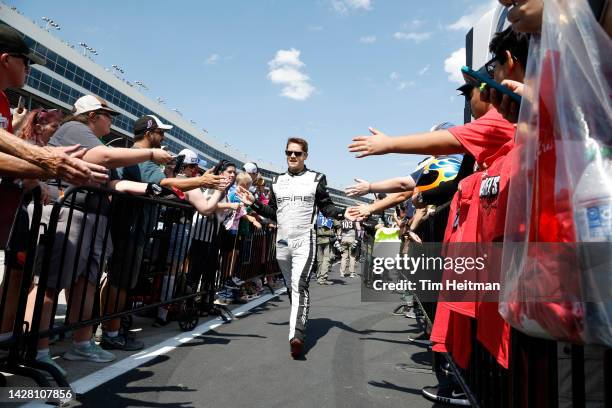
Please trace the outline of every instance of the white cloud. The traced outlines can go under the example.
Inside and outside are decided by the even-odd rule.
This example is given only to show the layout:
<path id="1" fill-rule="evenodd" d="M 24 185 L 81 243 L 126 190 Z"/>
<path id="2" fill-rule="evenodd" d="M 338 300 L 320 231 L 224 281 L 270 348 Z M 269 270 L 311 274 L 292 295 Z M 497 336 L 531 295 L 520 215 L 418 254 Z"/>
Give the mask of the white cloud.
<path id="1" fill-rule="evenodd" d="M 346 14 L 350 10 L 355 10 L 360 9 L 367 10 L 371 10 L 372 6 L 371 4 L 371 0 L 332 0 L 332 6 L 333 10 L 340 14 Z"/>
<path id="2" fill-rule="evenodd" d="M 396 90 L 401 91 L 408 87 L 415 85 L 413 81 L 401 81 L 397 84 L 396 89 Z"/>
<path id="3" fill-rule="evenodd" d="M 395 38 L 399 40 L 403 40 L 412 41 L 418 44 L 430 38 L 432 34 L 431 32 L 396 32 L 394 35 Z"/>
<path id="4" fill-rule="evenodd" d="M 496 0 L 489 0 L 488 2 L 470 10 L 468 14 L 462 16 L 457 20 L 446 27 L 450 30 L 461 31 L 467 31 L 474 26 L 474 25 L 485 13 L 493 8 L 497 5 L 498 1 Z"/>
<path id="5" fill-rule="evenodd" d="M 396 90 L 401 91 L 405 89 L 414 85 L 414 81 L 405 81 L 401 79 L 401 75 L 394 71 L 389 76 L 391 83 L 396 89 Z"/>
<path id="6" fill-rule="evenodd" d="M 217 63 L 220 59 L 220 55 L 218 54 L 212 54 L 206 59 L 205 64 L 209 65 L 213 65 Z"/>
<path id="7" fill-rule="evenodd" d="M 300 59 L 301 52 L 296 49 L 292 48 L 289 50 L 278 50 L 273 60 L 268 62 L 269 67 L 268 78 L 272 83 L 282 85 L 281 96 L 296 100 L 302 101 L 307 99 L 313 94 L 316 89 L 311 85 L 309 76 L 300 70 L 304 67 L 304 63 Z"/>
<path id="8" fill-rule="evenodd" d="M 270 71 L 268 75 L 269 79 L 274 83 L 282 83 L 303 82 L 309 80 L 309 77 L 294 68 L 286 67 L 284 68 L 277 68 Z"/>
<path id="9" fill-rule="evenodd" d="M 416 19 L 414 19 L 401 25 L 404 31 L 413 31 L 419 29 L 425 22 L 422 20 Z"/>
<path id="10" fill-rule="evenodd" d="M 275 58 L 267 63 L 271 69 L 285 66 L 302 67 L 304 64 L 300 60 L 300 51 L 296 49 L 292 48 L 289 50 L 280 50 L 276 52 Z"/>
<path id="11" fill-rule="evenodd" d="M 460 70 L 463 65 L 465 65 L 466 59 L 466 52 L 465 48 L 460 48 L 452 53 L 449 57 L 445 59 L 444 64 L 444 69 L 448 74 L 448 80 L 455 83 L 462 84 L 464 83 L 464 80 Z"/>
<path id="12" fill-rule="evenodd" d="M 376 36 L 363 36 L 360 38 L 360 42 L 366 44 L 371 44 L 375 42 L 376 40 Z"/>
<path id="13" fill-rule="evenodd" d="M 429 64 L 427 65 L 420 70 L 418 74 L 420 75 L 418 76 L 422 76 L 426 73 L 427 73 L 430 68 L 430 65 Z"/>

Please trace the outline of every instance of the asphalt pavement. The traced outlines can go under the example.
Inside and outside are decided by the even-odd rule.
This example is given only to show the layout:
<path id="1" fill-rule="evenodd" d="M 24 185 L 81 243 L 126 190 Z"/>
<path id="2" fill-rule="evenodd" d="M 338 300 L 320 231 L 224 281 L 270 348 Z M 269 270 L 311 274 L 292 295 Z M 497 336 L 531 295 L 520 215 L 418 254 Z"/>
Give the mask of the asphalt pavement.
<path id="1" fill-rule="evenodd" d="M 421 387 L 436 383 L 430 368 L 430 353 L 425 346 L 410 344 L 405 340 L 409 335 L 419 334 L 414 320 L 392 314 L 395 303 L 362 303 L 360 299 L 360 279 L 339 278 L 336 264 L 332 278 L 336 284 L 329 286 L 321 286 L 311 281 L 312 306 L 308 326 L 305 357 L 295 361 L 289 356 L 288 333 L 289 302 L 287 295 L 281 295 L 253 309 L 248 313 L 230 323 L 221 325 L 87 392 L 70 405 L 88 407 L 255 407 L 278 408 L 371 407 L 429 407 L 436 406 L 421 396 Z"/>

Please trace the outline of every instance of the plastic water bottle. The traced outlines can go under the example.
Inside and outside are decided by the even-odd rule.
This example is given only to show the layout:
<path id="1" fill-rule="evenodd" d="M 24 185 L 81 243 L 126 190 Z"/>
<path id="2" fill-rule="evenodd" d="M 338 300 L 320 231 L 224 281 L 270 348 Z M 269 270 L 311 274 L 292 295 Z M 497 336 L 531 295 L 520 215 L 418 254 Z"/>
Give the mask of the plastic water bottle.
<path id="1" fill-rule="evenodd" d="M 577 231 L 577 240 L 581 242 L 607 242 L 612 241 L 612 161 L 609 155 L 596 154 L 594 159 L 587 165 L 576 186 L 573 199 L 574 219 Z"/>
<path id="2" fill-rule="evenodd" d="M 609 149 L 604 148 L 596 150 L 591 161 L 587 165 L 577 184 L 573 198 L 574 220 L 576 227 L 579 254 L 580 258 L 580 276 L 582 296 L 582 306 L 584 310 L 584 327 L 583 338 L 588 343 L 594 343 L 612 345 L 612 185 L 612 156 Z"/>

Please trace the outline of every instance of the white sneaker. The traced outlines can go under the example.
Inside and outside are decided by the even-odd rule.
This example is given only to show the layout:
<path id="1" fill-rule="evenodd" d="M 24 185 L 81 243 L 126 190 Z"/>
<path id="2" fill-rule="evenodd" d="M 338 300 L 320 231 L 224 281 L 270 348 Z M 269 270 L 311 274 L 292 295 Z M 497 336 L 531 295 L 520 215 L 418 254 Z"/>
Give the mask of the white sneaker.
<path id="1" fill-rule="evenodd" d="M 116 356 L 98 346 L 93 339 L 91 339 L 89 345 L 83 348 L 75 346 L 76 345 L 72 344 L 69 350 L 64 353 L 63 357 L 68 360 L 75 361 L 88 361 L 102 363 L 106 363 L 115 360 Z"/>

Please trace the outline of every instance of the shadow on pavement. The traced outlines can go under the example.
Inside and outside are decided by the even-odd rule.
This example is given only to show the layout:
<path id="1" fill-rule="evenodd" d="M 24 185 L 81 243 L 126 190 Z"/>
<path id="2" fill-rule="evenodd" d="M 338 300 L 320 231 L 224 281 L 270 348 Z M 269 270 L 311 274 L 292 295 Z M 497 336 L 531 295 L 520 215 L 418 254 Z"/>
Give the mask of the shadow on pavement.
<path id="1" fill-rule="evenodd" d="M 368 381 L 368 384 L 374 387 L 380 388 L 389 389 L 410 394 L 415 395 L 423 395 L 420 389 L 409 388 L 400 386 L 383 380 L 382 382 L 372 381 Z M 433 403 L 430 408 L 446 408 L 450 405 L 441 404 L 437 403 Z M 423 397 L 425 401 L 429 401 L 424 397 Z"/>
<path id="2" fill-rule="evenodd" d="M 413 353 L 411 356 L 412 361 L 413 361 L 418 364 L 422 365 L 431 366 L 432 356 L 430 351 L 420 351 L 422 352 Z"/>
<path id="3" fill-rule="evenodd" d="M 395 344 L 411 345 L 422 348 L 429 348 L 429 345 L 422 342 L 414 341 L 415 342 L 410 342 L 406 340 L 394 340 L 382 338 L 374 337 L 361 337 L 358 339 L 363 340 L 370 340 L 383 342 Z"/>
<path id="4" fill-rule="evenodd" d="M 268 337 L 255 334 L 247 334 L 225 333 L 222 334 L 212 330 L 206 333 L 195 337 L 191 340 L 178 346 L 179 348 L 200 346 L 206 344 L 211 344 L 226 345 L 230 343 L 232 339 L 241 338 L 254 338 L 265 339 Z"/>
<path id="5" fill-rule="evenodd" d="M 306 343 L 305 341 L 304 355 L 308 353 L 313 348 L 314 348 L 318 340 L 323 337 L 333 328 L 338 328 L 352 333 L 366 335 L 372 332 L 372 330 L 357 330 L 341 322 L 327 318 L 317 318 L 308 320 Z"/>
<path id="6" fill-rule="evenodd" d="M 124 407 L 128 406 L 132 407 L 171 408 L 188 408 L 197 406 L 191 401 L 162 403 L 164 402 L 144 401 L 143 394 L 149 393 L 152 395 L 163 395 L 164 392 L 195 392 L 195 389 L 179 385 L 155 386 L 135 386 L 131 387 L 129 384 L 143 381 L 154 376 L 153 372 L 145 369 L 167 361 L 170 357 L 163 355 L 157 357 L 136 369 L 130 371 L 104 384 L 85 394 L 78 397 L 76 402 L 72 402 L 65 406 L 72 407 L 80 406 L 89 407 L 103 406 L 110 407 Z M 124 397 L 119 394 L 134 394 L 134 398 Z"/>

